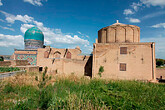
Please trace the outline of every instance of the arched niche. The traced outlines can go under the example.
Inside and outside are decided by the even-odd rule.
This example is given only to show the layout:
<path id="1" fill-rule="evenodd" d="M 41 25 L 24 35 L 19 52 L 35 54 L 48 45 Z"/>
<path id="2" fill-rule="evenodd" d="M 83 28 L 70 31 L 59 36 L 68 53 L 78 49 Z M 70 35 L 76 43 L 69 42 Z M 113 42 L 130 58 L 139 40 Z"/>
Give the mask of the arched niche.
<path id="1" fill-rule="evenodd" d="M 48 58 L 49 57 L 49 53 L 50 52 L 46 51 L 44 53 L 44 58 Z"/>
<path id="2" fill-rule="evenodd" d="M 53 56 L 55 58 L 60 58 L 61 57 L 61 53 L 58 51 L 56 51 Z"/>
<path id="3" fill-rule="evenodd" d="M 68 50 L 66 57 L 67 59 L 71 59 L 71 54 Z"/>

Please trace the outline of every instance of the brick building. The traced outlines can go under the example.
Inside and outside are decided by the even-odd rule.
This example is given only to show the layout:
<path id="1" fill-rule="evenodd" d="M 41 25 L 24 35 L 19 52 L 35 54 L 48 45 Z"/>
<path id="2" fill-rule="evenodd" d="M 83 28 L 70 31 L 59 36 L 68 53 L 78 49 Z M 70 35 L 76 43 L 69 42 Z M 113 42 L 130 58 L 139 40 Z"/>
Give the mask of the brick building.
<path id="1" fill-rule="evenodd" d="M 69 74 L 73 73 L 77 75 L 82 76 L 87 75 L 93 77 L 99 77 L 98 73 L 101 66 L 104 68 L 104 72 L 102 74 L 102 78 L 107 79 L 117 79 L 140 80 L 151 80 L 156 79 L 155 68 L 156 70 L 155 59 L 155 43 L 151 42 L 145 43 L 140 43 L 140 29 L 138 26 L 122 24 L 118 22 L 110 26 L 103 28 L 98 31 L 98 41 L 96 38 L 96 43 L 93 44 L 93 54 L 87 55 L 83 55 L 79 46 L 74 49 L 64 49 L 52 48 L 48 46 L 43 46 L 44 38 L 43 33 L 37 28 L 32 28 L 26 31 L 25 36 L 25 50 L 15 50 L 13 55 L 15 59 L 23 59 L 27 60 L 32 65 L 36 65 L 41 68 L 48 67 L 48 72 L 56 74 Z"/>

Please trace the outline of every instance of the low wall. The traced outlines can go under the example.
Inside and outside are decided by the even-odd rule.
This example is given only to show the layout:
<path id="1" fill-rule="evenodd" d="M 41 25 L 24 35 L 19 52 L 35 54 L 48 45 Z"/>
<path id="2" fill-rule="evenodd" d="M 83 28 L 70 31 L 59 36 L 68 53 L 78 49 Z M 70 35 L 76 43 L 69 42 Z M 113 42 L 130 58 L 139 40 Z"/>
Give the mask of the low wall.
<path id="1" fill-rule="evenodd" d="M 30 65 L 30 62 L 29 64 L 27 60 L 15 60 L 16 64 L 15 66 L 23 66 Z"/>
<path id="2" fill-rule="evenodd" d="M 92 57 L 89 58 L 90 57 L 85 58 L 84 60 L 70 59 L 50 59 L 44 58 L 41 60 L 43 61 L 37 64 L 39 67 L 43 67 L 43 71 L 44 69 L 44 67 L 48 67 L 48 73 L 55 74 L 63 74 L 63 73 L 68 75 L 73 73 L 74 74 L 80 76 L 92 76 Z"/>
<path id="3" fill-rule="evenodd" d="M 39 66 L 15 66 L 21 69 L 22 70 L 26 70 L 26 72 L 39 72 Z"/>
<path id="4" fill-rule="evenodd" d="M 0 61 L 0 66 L 23 66 L 30 65 L 30 62 L 29 64 L 27 60 L 11 60 L 9 61 Z"/>
<path id="5" fill-rule="evenodd" d="M 164 80 L 165 78 L 165 68 L 156 68 L 156 78 L 160 78 L 161 75 Z"/>
<path id="6" fill-rule="evenodd" d="M 11 64 L 11 62 L 9 61 L 0 61 L 0 66 L 10 66 Z"/>

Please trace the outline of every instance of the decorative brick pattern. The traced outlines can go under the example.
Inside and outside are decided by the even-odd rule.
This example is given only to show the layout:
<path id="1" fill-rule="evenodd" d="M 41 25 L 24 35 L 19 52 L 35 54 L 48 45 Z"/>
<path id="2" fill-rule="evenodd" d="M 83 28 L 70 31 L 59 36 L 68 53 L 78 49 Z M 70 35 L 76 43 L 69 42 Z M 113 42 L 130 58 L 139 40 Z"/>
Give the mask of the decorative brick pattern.
<path id="1" fill-rule="evenodd" d="M 36 65 L 37 59 L 37 55 L 16 55 L 16 60 L 26 60 L 32 65 Z"/>

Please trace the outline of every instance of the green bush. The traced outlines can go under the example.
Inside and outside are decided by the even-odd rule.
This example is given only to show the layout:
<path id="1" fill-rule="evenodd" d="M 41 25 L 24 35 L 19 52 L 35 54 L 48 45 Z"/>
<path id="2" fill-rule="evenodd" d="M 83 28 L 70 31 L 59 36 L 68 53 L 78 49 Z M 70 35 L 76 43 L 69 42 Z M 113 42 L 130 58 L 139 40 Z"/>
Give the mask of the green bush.
<path id="1" fill-rule="evenodd" d="M 101 78 L 102 76 L 103 71 L 104 73 L 104 67 L 102 66 L 100 66 L 98 74 Z"/>
<path id="2" fill-rule="evenodd" d="M 21 70 L 17 67 L 0 67 L 0 72 L 7 72 L 18 71 Z"/>

